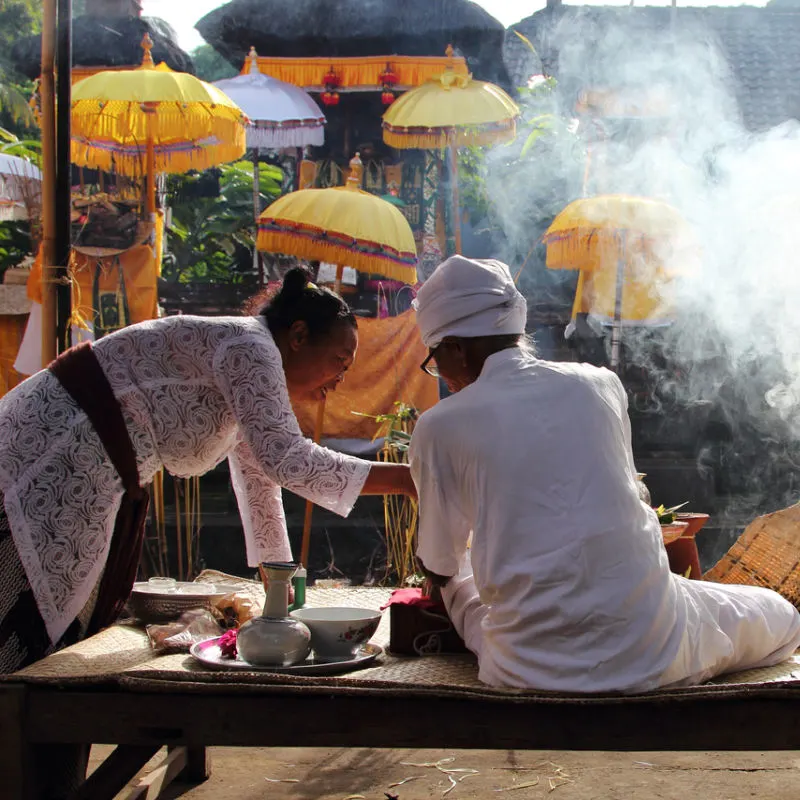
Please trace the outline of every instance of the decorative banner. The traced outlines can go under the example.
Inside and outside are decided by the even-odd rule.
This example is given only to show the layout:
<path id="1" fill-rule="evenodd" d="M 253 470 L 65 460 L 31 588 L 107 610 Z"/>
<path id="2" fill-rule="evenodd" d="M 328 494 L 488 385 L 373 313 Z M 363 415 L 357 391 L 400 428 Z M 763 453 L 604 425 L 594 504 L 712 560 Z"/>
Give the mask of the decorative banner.
<path id="1" fill-rule="evenodd" d="M 373 419 L 358 414 L 375 416 L 393 412 L 395 402 L 401 402 L 413 406 L 421 412 L 433 406 L 438 400 L 438 381 L 418 368 L 428 353 L 417 331 L 415 311 L 407 311 L 401 315 L 382 319 L 372 318 L 358 318 L 359 344 L 356 360 L 338 389 L 327 396 L 323 434 L 323 438 L 373 439 L 379 424 Z M 296 404 L 295 410 L 305 435 L 312 436 L 317 410 L 317 402 Z"/>

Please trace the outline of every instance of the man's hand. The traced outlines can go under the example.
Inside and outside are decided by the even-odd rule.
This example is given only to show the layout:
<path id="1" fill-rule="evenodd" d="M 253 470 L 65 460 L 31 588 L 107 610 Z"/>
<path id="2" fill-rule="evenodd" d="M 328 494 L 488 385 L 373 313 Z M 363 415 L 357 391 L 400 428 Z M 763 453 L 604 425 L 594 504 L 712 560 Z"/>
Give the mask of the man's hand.
<path id="1" fill-rule="evenodd" d="M 440 589 L 445 587 L 451 578 L 453 576 L 442 576 L 427 569 L 424 564 L 420 561 L 420 567 L 427 580 L 431 586 Z"/>

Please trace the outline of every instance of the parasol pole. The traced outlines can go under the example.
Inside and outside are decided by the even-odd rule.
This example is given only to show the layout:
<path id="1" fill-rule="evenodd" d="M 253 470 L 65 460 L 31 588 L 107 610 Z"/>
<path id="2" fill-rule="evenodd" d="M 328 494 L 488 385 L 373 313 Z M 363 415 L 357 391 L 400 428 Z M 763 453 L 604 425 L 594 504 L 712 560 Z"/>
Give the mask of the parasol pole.
<path id="1" fill-rule="evenodd" d="M 307 501 L 306 504 L 303 533 L 301 544 L 301 551 L 300 564 L 306 568 L 308 565 L 308 560 L 310 549 L 310 537 L 314 505 L 311 501 Z M 322 438 L 326 401 L 324 397 L 318 404 L 314 433 L 314 442 L 318 444 Z M 343 275 L 344 265 L 338 264 L 336 270 L 336 275 L 334 287 L 335 294 L 340 294 Z"/>
<path id="2" fill-rule="evenodd" d="M 456 135 L 454 130 L 449 136 L 449 145 L 448 150 L 449 154 L 453 217 L 455 244 L 455 250 L 456 254 L 461 254 L 462 248 L 461 227 L 459 209 L 459 182 L 457 156 Z"/>
<path id="3" fill-rule="evenodd" d="M 147 192 L 146 199 L 146 210 L 149 222 L 154 223 L 156 210 L 155 191 L 155 163 L 154 120 L 157 110 L 157 104 L 153 102 L 146 102 L 142 104 L 142 109 L 146 116 L 146 188 Z M 151 51 L 153 46 L 149 33 L 145 33 L 140 44 L 143 50 L 142 69 L 155 69 Z"/>
<path id="4" fill-rule="evenodd" d="M 56 150 L 55 133 L 55 59 L 57 16 L 56 0 L 43 0 L 43 13 L 41 47 L 41 83 L 42 167 L 42 239 L 41 244 L 42 280 L 42 325 L 41 334 L 43 367 L 48 364 L 57 356 L 56 308 L 56 287 L 51 275 L 55 261 Z"/>
<path id="5" fill-rule="evenodd" d="M 616 372 L 618 369 L 620 361 L 622 308 L 625 266 L 625 233 L 622 233 L 618 241 L 617 255 L 616 285 L 614 319 L 612 327 L 611 350 L 611 368 Z M 581 270 L 581 277 L 583 273 Z"/>
<path id="6" fill-rule="evenodd" d="M 153 126 L 153 121 L 155 114 L 155 105 L 151 103 L 146 103 L 145 111 L 147 123 L 146 164 L 146 186 L 147 190 L 146 203 L 146 210 L 149 222 L 153 222 L 156 210 L 155 189 L 155 150 Z"/>
<path id="7" fill-rule="evenodd" d="M 258 230 L 258 222 L 261 211 L 260 194 L 259 153 L 258 147 L 254 147 L 252 156 L 253 168 L 253 203 L 254 217 L 256 229 L 256 238 Z M 263 264 L 255 241 L 254 240 L 253 257 L 253 268 L 258 276 L 258 284 L 260 288 L 263 284 L 264 280 L 263 269 Z"/>

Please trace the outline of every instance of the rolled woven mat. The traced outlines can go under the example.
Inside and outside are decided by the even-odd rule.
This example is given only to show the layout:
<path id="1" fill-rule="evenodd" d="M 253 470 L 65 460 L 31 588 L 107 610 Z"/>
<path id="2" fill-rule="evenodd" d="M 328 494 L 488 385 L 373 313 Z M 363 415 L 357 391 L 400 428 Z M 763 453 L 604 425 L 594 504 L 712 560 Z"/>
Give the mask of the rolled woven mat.
<path id="1" fill-rule="evenodd" d="M 773 589 L 800 609 L 800 504 L 755 519 L 745 530 L 725 555 L 703 576 L 705 580 L 721 583 L 754 585 Z"/>

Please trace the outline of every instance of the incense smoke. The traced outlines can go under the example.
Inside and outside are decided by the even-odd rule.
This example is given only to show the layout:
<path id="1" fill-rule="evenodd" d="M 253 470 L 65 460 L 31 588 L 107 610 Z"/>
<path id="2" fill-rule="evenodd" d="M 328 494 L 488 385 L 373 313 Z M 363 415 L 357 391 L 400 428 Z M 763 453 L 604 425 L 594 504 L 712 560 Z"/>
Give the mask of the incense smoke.
<path id="1" fill-rule="evenodd" d="M 800 475 L 800 254 L 800 123 L 792 121 L 760 133 L 747 132 L 740 118 L 730 69 L 717 44 L 705 29 L 682 20 L 665 30 L 643 29 L 634 15 L 620 13 L 604 28 L 592 14 L 564 16 L 548 34 L 547 44 L 557 55 L 559 113 L 572 117 L 576 96 L 582 88 L 612 88 L 630 96 L 647 97 L 659 113 L 637 120 L 608 120 L 603 161 L 596 153 L 588 194 L 622 193 L 661 198 L 679 209 L 694 228 L 702 250 L 702 267 L 678 284 L 678 317 L 669 328 L 625 332 L 628 364 L 645 370 L 656 389 L 649 402 L 661 414 L 708 413 L 708 420 L 693 452 L 696 459 L 714 462 L 719 493 L 747 497 L 745 513 L 771 510 L 800 500 L 795 475 Z M 520 166 L 509 184 L 508 151 L 496 150 L 487 161 L 487 186 L 508 241 L 506 257 L 520 268 L 529 246 L 531 222 L 581 196 L 585 153 L 576 159 L 576 141 L 565 135 L 551 144 L 547 156 Z M 526 267 L 528 297 L 533 301 L 551 294 L 554 284 L 574 286 L 574 276 L 546 271 L 540 262 Z"/>

